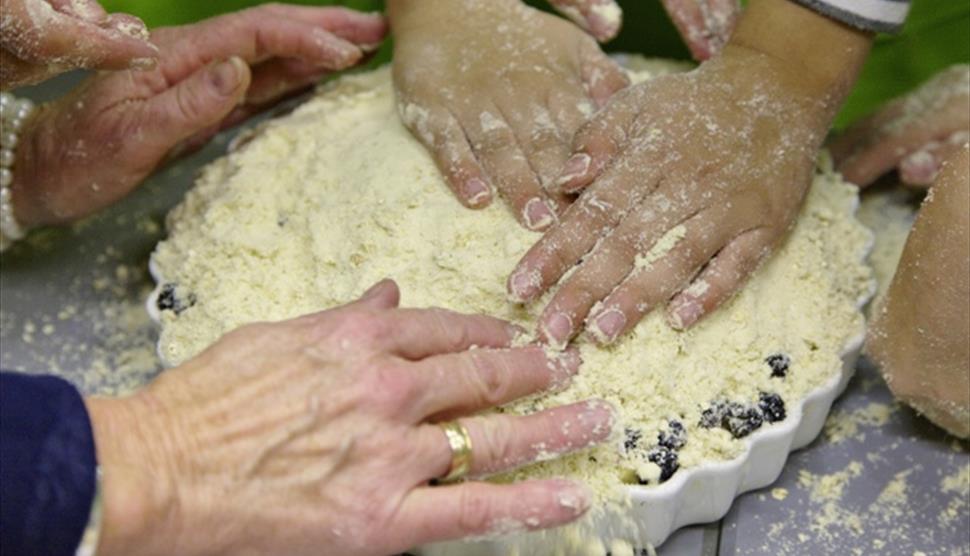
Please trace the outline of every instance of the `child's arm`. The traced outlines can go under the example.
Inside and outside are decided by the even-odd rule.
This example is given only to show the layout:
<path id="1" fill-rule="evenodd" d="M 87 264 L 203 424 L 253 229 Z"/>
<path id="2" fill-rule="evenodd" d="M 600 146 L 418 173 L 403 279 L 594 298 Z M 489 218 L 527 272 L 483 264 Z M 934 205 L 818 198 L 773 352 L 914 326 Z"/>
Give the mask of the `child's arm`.
<path id="1" fill-rule="evenodd" d="M 782 238 L 794 220 L 811 179 L 818 148 L 868 53 L 873 34 L 848 26 L 788 0 L 753 0 L 723 53 L 689 74 L 663 77 L 622 91 L 578 133 L 573 154 L 555 185 L 557 193 L 585 190 L 556 226 L 526 255 L 508 281 L 511 296 L 523 300 L 536 299 L 579 262 L 578 268 L 563 283 L 540 319 L 540 335 L 553 344 L 563 344 L 586 324 L 599 342 L 610 343 L 655 308 L 668 303 L 668 319 L 674 327 L 687 328 L 731 296 Z"/>
<path id="2" fill-rule="evenodd" d="M 970 260 L 970 146 L 964 144 L 946 163 L 923 204 L 907 242 L 888 293 L 878 309 L 867 338 L 867 351 L 879 364 L 890 388 L 900 399 L 955 435 L 967 438 L 970 434 Z"/>

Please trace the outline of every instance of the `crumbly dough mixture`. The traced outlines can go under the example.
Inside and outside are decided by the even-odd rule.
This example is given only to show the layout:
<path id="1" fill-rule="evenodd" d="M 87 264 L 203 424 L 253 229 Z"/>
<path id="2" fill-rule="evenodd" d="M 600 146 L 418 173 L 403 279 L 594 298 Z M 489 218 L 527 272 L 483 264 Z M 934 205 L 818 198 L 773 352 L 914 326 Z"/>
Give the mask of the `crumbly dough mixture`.
<path id="1" fill-rule="evenodd" d="M 507 275 L 539 234 L 522 229 L 500 201 L 481 211 L 464 210 L 446 187 L 429 156 L 399 122 L 388 69 L 341 78 L 291 114 L 266 125 L 244 146 L 206 168 L 185 201 L 169 215 L 169 236 L 154 253 L 155 268 L 168 287 L 159 348 L 163 359 L 172 366 L 192 357 L 227 331 L 250 321 L 284 319 L 345 303 L 385 276 L 399 281 L 404 306 L 442 306 L 462 312 L 493 314 L 532 327 L 543 302 L 523 307 L 511 303 L 504 292 Z M 668 474 L 710 461 L 730 459 L 743 452 L 746 421 L 717 420 L 707 429 L 699 424 L 716 401 L 758 408 L 760 395 L 777 394 L 790 412 L 804 396 L 841 371 L 843 346 L 863 333 L 864 321 L 857 304 L 872 292 L 871 271 L 862 261 L 872 235 L 852 217 L 858 201 L 856 188 L 843 182 L 823 157 L 799 220 L 786 242 L 737 297 L 688 332 L 675 332 L 656 311 L 613 347 L 600 349 L 581 337 L 579 344 L 585 365 L 567 390 L 518 402 L 502 410 L 525 412 L 597 396 L 618 407 L 621 425 L 615 441 L 566 458 L 537 464 L 503 479 L 525 476 L 576 476 L 590 484 L 601 502 L 622 498 L 630 481 L 654 486 Z M 654 457 L 662 432 L 670 449 L 663 457 Z M 641 64 L 637 79 L 649 78 L 657 66 Z M 771 426 L 770 419 L 759 420 L 754 428 Z"/>

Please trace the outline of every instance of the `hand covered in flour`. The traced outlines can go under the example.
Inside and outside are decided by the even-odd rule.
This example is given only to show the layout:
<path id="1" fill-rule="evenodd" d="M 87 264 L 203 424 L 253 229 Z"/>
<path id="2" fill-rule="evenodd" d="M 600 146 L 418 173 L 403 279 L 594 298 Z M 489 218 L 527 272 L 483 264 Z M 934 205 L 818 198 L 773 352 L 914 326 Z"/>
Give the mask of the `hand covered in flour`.
<path id="1" fill-rule="evenodd" d="M 756 18 L 774 19 L 771 9 L 779 9 L 796 24 L 817 25 L 820 33 L 831 32 L 845 50 L 853 48 L 864 57 L 866 37 L 842 36 L 843 28 L 788 2 L 752 5 L 756 19 L 743 35 L 743 41 L 761 40 L 760 51 L 743 45 L 728 45 L 722 54 L 689 73 L 660 77 L 622 91 L 577 134 L 574 153 L 553 185 L 556 193 L 583 193 L 558 222 L 521 260 L 507 282 L 510 297 L 521 302 L 533 301 L 561 281 L 540 319 L 539 336 L 553 345 L 565 345 L 584 325 L 598 343 L 610 344 L 658 306 L 667 304 L 668 322 L 677 329 L 686 329 L 731 296 L 784 236 L 794 220 L 812 178 L 816 153 L 845 87 L 838 67 L 809 79 L 792 71 L 784 60 L 763 52 L 777 44 L 779 51 L 788 52 L 787 37 L 760 35 L 766 27 Z"/>
<path id="2" fill-rule="evenodd" d="M 394 80 L 402 120 L 430 152 L 461 203 L 476 209 L 490 203 L 495 189 L 504 197 L 521 223 L 531 230 L 545 229 L 555 221 L 557 212 L 566 206 L 566 196 L 548 194 L 541 186 L 554 178 L 567 157 L 572 136 L 600 104 L 628 83 L 625 73 L 600 50 L 593 38 L 560 18 L 531 9 L 517 0 L 395 0 L 388 5 L 395 42 Z"/>
<path id="3" fill-rule="evenodd" d="M 727 42 L 737 22 L 741 12 L 740 0 L 662 0 L 662 4 L 683 38 L 695 60 L 704 61 L 719 53 Z"/>
<path id="4" fill-rule="evenodd" d="M 889 387 L 898 398 L 941 427 L 962 438 L 970 438 L 970 313 L 966 310 L 970 302 L 970 218 L 970 145 L 965 143 L 946 160 L 920 209 L 909 236 L 887 293 L 876 306 L 866 341 L 866 351 L 879 365 Z"/>
<path id="5" fill-rule="evenodd" d="M 577 519 L 591 502 L 584 486 L 560 478 L 501 484 L 473 481 L 430 487 L 429 482 L 448 473 L 453 458 L 446 434 L 433 423 L 458 418 L 472 439 L 471 475 L 485 475 L 597 443 L 609 434 L 615 416 L 604 402 L 579 403 L 523 416 L 475 413 L 535 392 L 566 384 L 580 364 L 576 352 L 564 352 L 552 359 L 541 346 L 510 348 L 517 331 L 507 322 L 484 316 L 468 316 L 437 309 L 398 309 L 398 286 L 384 280 L 350 305 L 280 323 L 248 325 L 228 334 L 196 358 L 165 373 L 146 389 L 122 400 L 88 399 L 103 477 L 104 524 L 99 555 L 196 554 L 384 555 L 433 541 L 555 526 Z"/>
<path id="6" fill-rule="evenodd" d="M 12 197 L 19 222 L 29 227 L 70 222 L 94 212 L 124 197 L 164 160 L 204 144 L 220 130 L 237 123 L 288 96 L 308 88 L 327 73 L 352 66 L 364 58 L 365 50 L 381 41 L 387 28 L 382 17 L 338 8 L 315 8 L 270 4 L 190 25 L 155 30 L 151 38 L 161 51 L 156 69 L 149 71 L 128 71 L 95 75 L 64 98 L 42 107 L 21 132 Z"/>
<path id="7" fill-rule="evenodd" d="M 970 65 L 963 64 L 953 66 L 939 73 L 914 91 L 889 103 L 872 115 L 855 124 L 829 146 L 838 167 L 847 180 L 862 186 L 869 185 L 882 175 L 896 168 L 903 183 L 918 186 L 929 186 L 935 181 L 943 161 L 958 151 L 970 138 Z"/>
<path id="8" fill-rule="evenodd" d="M 0 85 L 4 90 L 39 82 L 59 73 L 78 68 L 86 68 L 110 70 L 153 67 L 159 50 L 150 42 L 147 29 L 142 21 L 128 14 L 107 14 L 96 0 L 4 0 L 0 5 Z"/>

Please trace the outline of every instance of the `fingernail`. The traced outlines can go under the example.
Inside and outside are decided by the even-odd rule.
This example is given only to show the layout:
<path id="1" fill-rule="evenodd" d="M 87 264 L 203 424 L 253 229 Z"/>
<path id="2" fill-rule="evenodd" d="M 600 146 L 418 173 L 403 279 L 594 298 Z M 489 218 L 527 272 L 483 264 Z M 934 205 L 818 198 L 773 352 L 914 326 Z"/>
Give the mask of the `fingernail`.
<path id="1" fill-rule="evenodd" d="M 690 327 L 698 321 L 703 312 L 703 308 L 697 300 L 691 297 L 684 296 L 675 300 L 669 314 L 668 323 L 675 330 L 682 331 Z"/>
<path id="2" fill-rule="evenodd" d="M 477 178 L 473 178 L 466 181 L 464 185 L 464 191 L 467 201 L 470 206 L 476 206 L 484 205 L 491 195 L 490 187 L 482 180 Z"/>
<path id="3" fill-rule="evenodd" d="M 546 202 L 539 198 L 532 198 L 526 205 L 523 211 L 524 218 L 527 226 L 530 230 L 541 230 L 553 223 L 555 219 L 554 214 Z"/>
<path id="4" fill-rule="evenodd" d="M 522 270 L 514 274 L 510 280 L 510 291 L 513 302 L 522 303 L 529 300 L 539 288 L 540 282 L 538 272 Z"/>
<path id="5" fill-rule="evenodd" d="M 330 64 L 341 68 L 350 66 L 362 57 L 362 53 L 359 47 L 353 45 L 341 39 L 322 29 L 317 28 L 312 31 L 313 38 L 320 49 L 323 56 L 327 57 Z"/>
<path id="6" fill-rule="evenodd" d="M 595 5 L 590 8 L 589 19 L 589 24 L 590 30 L 596 38 L 602 41 L 608 40 L 616 35 L 622 23 L 622 11 L 615 3 L 609 2 L 607 3 Z"/>
<path id="7" fill-rule="evenodd" d="M 557 494 L 557 501 L 561 507 L 570 511 L 575 516 L 581 515 L 587 511 L 591 505 L 592 497 L 588 488 L 581 484 L 572 481 L 562 480 L 559 491 Z"/>
<path id="8" fill-rule="evenodd" d="M 242 75 L 242 70 L 241 66 L 244 62 L 239 58 L 234 56 L 213 66 L 209 71 L 209 80 L 214 89 L 223 96 L 229 96 L 239 87 Z"/>
<path id="9" fill-rule="evenodd" d="M 546 322 L 543 327 L 544 334 L 554 348 L 562 349 L 567 344 L 573 330 L 573 326 L 572 319 L 564 313 L 554 313 Z"/>
<path id="10" fill-rule="evenodd" d="M 591 426 L 591 437 L 590 446 L 600 443 L 610 437 L 617 421 L 617 410 L 612 404 L 600 399 L 594 399 L 586 402 L 584 410 L 578 415 L 579 421 L 587 426 Z"/>
<path id="11" fill-rule="evenodd" d="M 564 165 L 563 171 L 555 182 L 557 186 L 561 187 L 567 183 L 580 176 L 585 174 L 589 169 L 592 159 L 588 154 L 582 153 L 578 153 L 569 158 Z"/>
<path id="12" fill-rule="evenodd" d="M 382 43 L 368 43 L 366 44 L 359 44 L 357 45 L 360 50 L 365 53 L 371 53 L 376 51 L 381 48 Z"/>
<path id="13" fill-rule="evenodd" d="M 622 312 L 616 309 L 609 309 L 595 318 L 591 331 L 599 343 L 604 344 L 612 343 L 626 324 L 626 317 Z"/>

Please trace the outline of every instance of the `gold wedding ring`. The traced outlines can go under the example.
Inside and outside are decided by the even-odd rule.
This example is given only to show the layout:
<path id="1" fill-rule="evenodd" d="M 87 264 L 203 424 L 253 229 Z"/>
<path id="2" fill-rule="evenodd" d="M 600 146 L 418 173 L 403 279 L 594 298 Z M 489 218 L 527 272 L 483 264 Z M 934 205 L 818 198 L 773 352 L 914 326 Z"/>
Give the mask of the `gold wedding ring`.
<path id="1" fill-rule="evenodd" d="M 465 477 L 470 470 L 472 457 L 472 444 L 470 436 L 467 429 L 455 420 L 450 422 L 440 423 L 438 426 L 442 429 L 446 436 L 451 450 L 451 463 L 448 473 L 439 481 L 444 482 L 451 482 L 459 480 Z"/>

